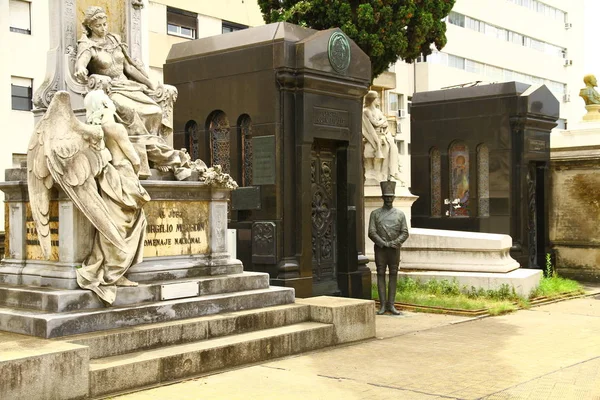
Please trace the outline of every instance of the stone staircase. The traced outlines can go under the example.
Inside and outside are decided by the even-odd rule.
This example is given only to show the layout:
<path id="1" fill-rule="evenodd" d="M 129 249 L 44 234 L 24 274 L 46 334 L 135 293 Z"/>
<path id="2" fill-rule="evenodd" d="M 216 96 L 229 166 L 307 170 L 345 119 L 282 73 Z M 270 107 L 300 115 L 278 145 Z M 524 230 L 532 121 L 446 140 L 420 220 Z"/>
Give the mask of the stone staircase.
<path id="1" fill-rule="evenodd" d="M 144 283 L 135 288 L 120 288 L 117 296 L 118 302 L 112 307 L 104 307 L 91 292 L 80 290 L 64 290 L 36 287 L 0 285 L 0 330 L 29 335 L 38 338 L 13 335 L 18 339 L 3 342 L 0 332 L 0 372 L 3 376 L 18 376 L 19 380 L 9 379 L 12 384 L 0 384 L 0 398 L 21 399 L 55 399 L 98 398 L 163 384 L 245 364 L 260 362 L 353 341 L 371 338 L 376 334 L 373 301 L 328 297 L 295 300 L 293 289 L 268 286 L 268 274 L 245 272 L 240 274 L 212 276 L 174 281 Z M 171 293 L 180 286 L 165 290 L 165 285 L 181 285 L 190 288 L 191 282 L 198 283 L 199 295 L 180 299 L 160 300 L 164 293 Z"/>
<path id="2" fill-rule="evenodd" d="M 89 334 L 70 338 L 69 343 L 86 345 L 89 349 L 89 396 L 95 397 L 118 393 L 144 387 L 158 385 L 191 377 L 226 368 L 263 361 L 326 347 L 334 344 L 334 325 L 310 321 L 310 306 L 291 304 L 179 321 L 175 323 L 155 324 L 137 328 Z"/>
<path id="3" fill-rule="evenodd" d="M 118 289 L 117 299 L 112 307 L 105 307 L 94 293 L 84 290 L 66 290 L 50 288 L 6 285 L 0 285 L 0 330 L 47 338 L 51 338 L 96 331 L 152 323 L 163 322 L 233 311 L 294 303 L 294 289 L 277 287 L 269 287 L 268 275 L 263 273 L 244 272 L 237 274 L 201 277 L 190 279 L 184 279 L 143 283 L 136 287 L 124 287 Z M 191 297 L 162 300 L 162 294 L 168 288 L 189 287 L 197 284 L 198 294 Z"/>

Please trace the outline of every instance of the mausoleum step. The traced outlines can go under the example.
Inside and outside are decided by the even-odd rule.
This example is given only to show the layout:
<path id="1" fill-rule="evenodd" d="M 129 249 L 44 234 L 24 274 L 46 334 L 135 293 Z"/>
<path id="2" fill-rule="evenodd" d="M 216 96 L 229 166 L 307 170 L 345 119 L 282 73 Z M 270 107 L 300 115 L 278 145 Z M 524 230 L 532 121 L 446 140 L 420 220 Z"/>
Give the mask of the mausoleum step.
<path id="1" fill-rule="evenodd" d="M 90 362 L 90 396 L 95 397 L 102 396 L 196 376 L 217 370 L 291 355 L 329 346 L 334 344 L 334 325 L 314 322 L 304 322 L 292 325 L 239 334 L 192 343 L 172 346 L 94 360 Z"/>
<path id="2" fill-rule="evenodd" d="M 249 290 L 241 292 L 217 294 L 117 307 L 109 307 L 104 309 L 82 310 L 59 313 L 52 313 L 4 307 L 0 307 L 0 330 L 47 338 L 51 338 L 125 327 L 179 320 L 201 316 L 294 303 L 294 292 L 293 288 L 273 287 L 264 289 Z"/>
<path id="3" fill-rule="evenodd" d="M 176 345 L 221 337 L 233 334 L 237 334 L 295 324 L 309 320 L 309 306 L 298 304 L 287 304 L 285 305 L 233 312 L 169 322 L 77 335 L 66 339 L 69 343 L 88 346 L 90 359 L 94 359 L 154 349 L 160 347 Z"/>
<path id="4" fill-rule="evenodd" d="M 244 272 L 239 274 L 210 276 L 163 281 L 157 281 L 141 283 L 136 287 L 118 287 L 117 296 L 114 306 L 124 306 L 149 302 L 160 301 L 163 288 L 173 285 L 189 283 L 187 287 L 196 285 L 200 296 L 213 294 L 237 292 L 242 291 L 269 288 L 269 274 L 254 272 Z M 0 306 L 28 309 L 51 312 L 59 312 L 105 308 L 98 296 L 89 290 L 68 290 L 29 286 L 21 286 L 0 284 Z M 177 292 L 177 287 L 173 287 Z"/>

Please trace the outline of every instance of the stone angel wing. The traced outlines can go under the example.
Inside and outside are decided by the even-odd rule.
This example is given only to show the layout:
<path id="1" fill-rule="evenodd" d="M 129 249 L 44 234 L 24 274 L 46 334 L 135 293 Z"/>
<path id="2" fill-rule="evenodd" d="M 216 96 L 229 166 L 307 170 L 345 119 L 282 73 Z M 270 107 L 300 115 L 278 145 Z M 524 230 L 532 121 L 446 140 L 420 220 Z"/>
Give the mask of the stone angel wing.
<path id="1" fill-rule="evenodd" d="M 28 188 L 31 209 L 43 255 L 48 259 L 51 253 L 51 242 L 49 222 L 50 190 L 55 182 L 59 185 L 82 213 L 86 216 L 99 232 L 105 236 L 110 242 L 122 251 L 126 251 L 125 243 L 104 202 L 98 191 L 95 178 L 104 168 L 111 159 L 110 153 L 104 146 L 102 126 L 84 124 L 78 120 L 72 111 L 69 94 L 60 90 L 54 96 L 43 118 L 36 126 L 30 141 L 27 154 Z"/>

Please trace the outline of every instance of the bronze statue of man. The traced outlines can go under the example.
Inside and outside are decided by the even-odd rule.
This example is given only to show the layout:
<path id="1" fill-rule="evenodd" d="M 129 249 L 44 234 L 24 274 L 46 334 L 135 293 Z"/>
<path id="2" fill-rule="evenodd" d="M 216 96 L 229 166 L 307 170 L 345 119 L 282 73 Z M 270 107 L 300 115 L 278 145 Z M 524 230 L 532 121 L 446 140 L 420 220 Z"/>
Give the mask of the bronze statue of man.
<path id="1" fill-rule="evenodd" d="M 375 210 L 370 214 L 368 236 L 375 244 L 374 250 L 377 273 L 377 281 L 379 298 L 381 307 L 377 314 L 382 315 L 387 310 L 396 315 L 401 314 L 394 306 L 400 256 L 400 248 L 404 242 L 408 239 L 409 234 L 405 216 L 403 212 L 393 207 L 393 203 L 395 196 L 395 189 L 396 181 L 388 181 L 380 182 L 384 206 Z M 386 267 L 389 267 L 389 278 L 388 295 L 386 298 L 386 278 L 385 280 Z"/>
<path id="2" fill-rule="evenodd" d="M 579 96 L 583 98 L 586 105 L 595 104 L 600 104 L 600 94 L 593 88 L 597 87 L 597 80 L 595 76 L 590 74 L 585 76 L 583 80 L 586 85 L 586 87 L 580 90 Z"/>

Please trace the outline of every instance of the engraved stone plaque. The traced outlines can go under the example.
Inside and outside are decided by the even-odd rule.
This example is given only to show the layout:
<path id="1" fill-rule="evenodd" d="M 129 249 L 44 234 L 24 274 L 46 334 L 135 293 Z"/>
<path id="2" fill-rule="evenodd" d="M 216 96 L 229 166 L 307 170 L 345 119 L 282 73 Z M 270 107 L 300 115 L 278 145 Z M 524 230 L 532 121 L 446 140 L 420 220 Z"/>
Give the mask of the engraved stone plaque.
<path id="1" fill-rule="evenodd" d="M 315 125 L 319 125 L 337 127 L 348 127 L 349 121 L 348 112 L 343 110 L 338 110 L 319 107 L 313 107 L 313 122 Z"/>
<path id="2" fill-rule="evenodd" d="M 252 262 L 262 264 L 276 264 L 276 225 L 272 222 L 257 222 L 252 225 Z"/>
<path id="3" fill-rule="evenodd" d="M 232 210 L 261 210 L 260 195 L 260 187 L 249 186 L 251 187 L 240 187 L 235 190 L 231 193 Z"/>
<path id="4" fill-rule="evenodd" d="M 253 185 L 264 185 L 275 184 L 276 169 L 275 160 L 275 137 L 273 136 L 252 137 L 253 155 L 253 177 L 252 181 Z"/>
<path id="5" fill-rule="evenodd" d="M 536 152 L 542 152 L 546 151 L 546 143 L 544 140 L 536 139 L 532 139 L 530 138 L 527 140 L 529 151 Z"/>
<path id="6" fill-rule="evenodd" d="M 184 282 L 171 284 L 167 284 L 161 285 L 161 300 L 180 299 L 178 298 L 194 297 L 199 295 L 199 287 L 198 282 L 192 281 L 188 282 Z"/>
<path id="7" fill-rule="evenodd" d="M 174 201 L 153 201 L 143 206 L 147 218 L 146 237 L 144 243 L 144 257 L 205 254 L 209 253 L 208 238 L 208 202 L 204 201 L 179 202 Z"/>

